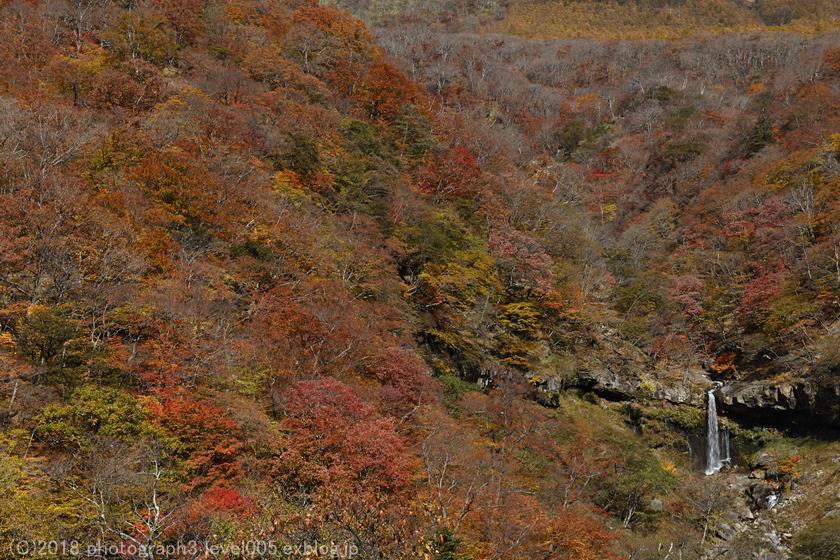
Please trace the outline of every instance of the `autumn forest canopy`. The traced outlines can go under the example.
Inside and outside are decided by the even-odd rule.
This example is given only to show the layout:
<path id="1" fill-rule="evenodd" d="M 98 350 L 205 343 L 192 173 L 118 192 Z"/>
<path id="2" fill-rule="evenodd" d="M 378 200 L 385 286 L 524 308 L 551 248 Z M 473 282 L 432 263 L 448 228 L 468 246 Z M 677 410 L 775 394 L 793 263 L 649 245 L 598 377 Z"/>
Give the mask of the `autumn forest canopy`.
<path id="1" fill-rule="evenodd" d="M 204 551 L 149 552 L 176 543 L 341 544 L 357 559 L 497 560 L 840 559 L 840 147 L 840 9 L 834 1 L 744 0 L 309 1 L 305 0 L 0 0 L 0 557 L 79 557 L 38 543 L 101 544 L 91 558 L 201 558 Z M 703 474 L 709 391 L 716 392 L 731 463 L 715 477 Z"/>

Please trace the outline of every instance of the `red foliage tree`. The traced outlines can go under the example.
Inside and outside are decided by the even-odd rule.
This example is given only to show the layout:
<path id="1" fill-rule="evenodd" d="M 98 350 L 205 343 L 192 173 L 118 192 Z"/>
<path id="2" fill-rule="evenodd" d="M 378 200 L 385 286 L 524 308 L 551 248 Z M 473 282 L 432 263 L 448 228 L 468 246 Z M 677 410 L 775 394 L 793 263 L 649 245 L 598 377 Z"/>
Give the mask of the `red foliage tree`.
<path id="1" fill-rule="evenodd" d="M 745 287 L 741 295 L 739 311 L 748 317 L 753 317 L 757 313 L 765 309 L 770 300 L 782 290 L 787 279 L 788 275 L 788 271 L 781 266 L 762 274 L 750 281 Z"/>
<path id="2" fill-rule="evenodd" d="M 256 512 L 256 507 L 252 500 L 242 495 L 237 489 L 228 487 L 212 487 L 205 492 L 188 507 L 184 520 L 185 524 L 192 533 L 206 531 L 213 519 L 242 519 L 247 518 Z M 183 526 L 182 530 L 187 529 Z"/>
<path id="3" fill-rule="evenodd" d="M 294 55 L 305 71 L 316 75 L 326 81 L 337 91 L 345 95 L 351 93 L 364 71 L 364 66 L 374 54 L 372 37 L 363 23 L 346 13 L 332 6 L 316 6 L 310 5 L 299 8 L 292 15 L 293 26 L 284 39 L 287 47 Z"/>
<path id="4" fill-rule="evenodd" d="M 383 390 L 386 407 L 398 415 L 403 415 L 409 412 L 415 406 L 432 401 L 434 397 L 434 386 L 429 369 L 423 361 L 412 351 L 398 347 L 388 347 L 373 357 L 372 363 L 368 366 L 368 370 L 384 385 Z"/>
<path id="5" fill-rule="evenodd" d="M 442 153 L 430 164 L 420 169 L 417 182 L 420 190 L 427 194 L 433 195 L 436 199 L 443 200 L 467 197 L 475 193 L 477 183 L 481 173 L 476 161 L 469 149 L 461 145 L 454 145 Z"/>
<path id="6" fill-rule="evenodd" d="M 533 290 L 538 293 L 546 293 L 552 288 L 552 270 L 553 260 L 546 252 L 537 238 L 512 228 L 496 228 L 490 232 L 488 245 L 510 287 L 518 287 Z"/>
<path id="7" fill-rule="evenodd" d="M 377 62 L 370 67 L 366 75 L 355 91 L 355 97 L 364 108 L 370 118 L 389 120 L 397 116 L 405 105 L 417 103 L 421 95 L 418 87 L 401 72 L 388 63 L 382 62 Z"/>
<path id="8" fill-rule="evenodd" d="M 397 491 L 405 487 L 409 479 L 408 466 L 404 443 L 396 433 L 394 422 L 377 414 L 372 406 L 360 401 L 350 387 L 332 377 L 316 380 L 298 382 L 288 395 L 283 426 L 289 433 L 286 455 L 290 478 L 306 491 L 316 490 L 322 498 L 346 493 L 371 494 Z"/>
<path id="9" fill-rule="evenodd" d="M 150 411 L 155 419 L 178 439 L 178 451 L 184 456 L 188 471 L 188 479 L 185 484 L 185 491 L 191 491 L 215 486 L 224 488 L 239 479 L 243 473 L 239 455 L 241 444 L 237 436 L 239 427 L 236 422 L 226 417 L 223 410 L 207 402 L 193 398 L 178 391 L 150 404 Z"/>
<path id="10" fill-rule="evenodd" d="M 703 313 L 703 282 L 699 277 L 692 275 L 683 275 L 672 280 L 670 291 L 671 297 L 680 307 L 681 313 L 689 319 L 697 317 Z"/>

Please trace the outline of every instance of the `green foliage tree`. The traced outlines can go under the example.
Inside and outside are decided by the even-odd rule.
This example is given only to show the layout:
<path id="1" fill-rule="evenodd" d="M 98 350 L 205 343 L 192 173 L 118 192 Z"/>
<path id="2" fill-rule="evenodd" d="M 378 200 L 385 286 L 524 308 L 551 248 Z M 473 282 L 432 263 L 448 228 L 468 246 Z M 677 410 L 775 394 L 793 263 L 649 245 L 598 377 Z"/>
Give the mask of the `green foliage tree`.
<path id="1" fill-rule="evenodd" d="M 70 449 L 84 449 L 89 447 L 94 436 L 126 441 L 132 441 L 138 438 L 150 436 L 160 437 L 164 434 L 149 420 L 144 399 L 136 397 L 122 390 L 94 385 L 84 385 L 74 391 L 66 403 L 46 405 L 38 417 L 37 433 L 42 440 L 50 445 Z"/>
<path id="2" fill-rule="evenodd" d="M 774 142 L 774 138 L 771 120 L 765 111 L 762 111 L 747 138 L 747 155 L 750 156 L 757 153 L 766 146 Z"/>
<path id="3" fill-rule="evenodd" d="M 624 447 L 623 459 L 615 464 L 613 474 L 599 480 L 598 502 L 607 510 L 616 512 L 620 517 L 624 527 L 630 527 L 635 523 L 651 498 L 664 495 L 670 491 L 676 482 L 673 475 L 662 467 L 659 461 L 647 451 L 639 449 L 632 449 L 632 444 Z"/>
<path id="4" fill-rule="evenodd" d="M 54 490 L 40 473 L 40 461 L 22 457 L 12 451 L 12 441 L 4 437 L 0 441 L 0 488 L 3 498 L 0 502 L 0 542 L 7 546 L 17 542 L 47 541 L 56 538 L 69 537 L 75 533 L 78 537 L 79 524 L 86 521 L 83 515 L 84 505 L 72 497 L 62 495 Z M 59 554 L 44 557 L 59 559 Z M 53 551 L 44 551 L 48 554 Z"/>
<path id="5" fill-rule="evenodd" d="M 319 170 L 322 164 L 317 145 L 312 139 L 302 134 L 290 134 L 290 145 L 283 157 L 283 164 L 300 175 L 306 177 Z"/>
<path id="6" fill-rule="evenodd" d="M 150 8 L 146 7 L 139 9 L 120 13 L 114 25 L 107 30 L 104 35 L 111 55 L 118 61 L 130 60 L 138 58 L 157 65 L 172 64 L 175 60 L 178 50 L 178 45 L 175 32 L 170 28 L 162 16 Z"/>
<path id="7" fill-rule="evenodd" d="M 77 341 L 81 335 L 81 330 L 77 322 L 69 316 L 69 309 L 64 306 L 47 307 L 43 306 L 35 306 L 29 310 L 25 316 L 18 320 L 14 333 L 18 349 L 32 361 L 43 366 L 61 366 L 66 365 L 80 358 L 80 345 Z"/>
<path id="8" fill-rule="evenodd" d="M 432 548 L 434 560 L 469 560 L 469 557 L 459 552 L 462 542 L 452 531 L 446 528 L 442 528 L 437 531 L 433 540 Z"/>

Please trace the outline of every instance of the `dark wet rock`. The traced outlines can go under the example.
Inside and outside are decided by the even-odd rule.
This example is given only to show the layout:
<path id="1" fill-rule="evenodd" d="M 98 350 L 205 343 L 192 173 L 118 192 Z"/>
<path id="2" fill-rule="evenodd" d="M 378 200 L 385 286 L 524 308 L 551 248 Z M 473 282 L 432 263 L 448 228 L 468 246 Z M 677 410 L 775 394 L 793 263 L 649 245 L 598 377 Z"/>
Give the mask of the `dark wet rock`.
<path id="1" fill-rule="evenodd" d="M 792 424 L 822 424 L 828 427 L 840 428 L 840 381 L 821 381 L 799 378 L 780 382 L 764 380 L 756 381 L 737 381 L 729 383 L 717 390 L 716 395 L 721 411 L 729 415 L 742 417 L 762 424 L 788 427 Z"/>
<path id="2" fill-rule="evenodd" d="M 638 397 L 639 379 L 630 372 L 615 371 L 607 367 L 601 366 L 590 366 L 579 369 L 577 377 L 577 386 L 593 392 L 606 399 L 618 401 L 632 400 Z"/>
<path id="3" fill-rule="evenodd" d="M 776 502 L 778 498 L 773 488 L 762 482 L 753 482 L 748 486 L 746 491 L 750 507 L 754 511 L 758 511 L 770 509 Z"/>

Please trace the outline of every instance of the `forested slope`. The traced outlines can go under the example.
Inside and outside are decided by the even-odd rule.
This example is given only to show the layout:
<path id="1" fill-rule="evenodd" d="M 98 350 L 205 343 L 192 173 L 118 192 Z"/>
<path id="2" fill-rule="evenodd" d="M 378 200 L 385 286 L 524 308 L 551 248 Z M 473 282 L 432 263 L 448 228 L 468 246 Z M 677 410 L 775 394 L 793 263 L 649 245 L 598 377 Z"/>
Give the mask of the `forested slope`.
<path id="1" fill-rule="evenodd" d="M 524 2 L 510 2 L 499 28 L 508 33 L 530 38 L 593 37 L 612 39 L 678 38 L 704 33 L 752 32 L 774 30 L 815 33 L 836 29 L 840 23 L 840 8 L 830 0 L 588 0 L 533 1 L 529 0 Z"/>
<path id="2" fill-rule="evenodd" d="M 218 3 L 3 2 L 0 28 L 2 52 L 0 275 L 3 379 L 2 494 L 2 546 L 35 540 L 121 547 L 123 557 L 138 557 L 138 547 L 188 542 L 219 544 L 269 540 L 277 546 L 335 542 L 353 545 L 361 558 L 450 557 L 459 546 L 475 557 L 608 557 L 614 540 L 593 497 L 630 523 L 641 499 L 629 480 L 591 484 L 592 476 L 632 460 L 666 483 L 670 475 L 637 443 L 582 446 L 572 434 L 597 429 L 570 416 L 556 416 L 517 396 L 527 390 L 513 367 L 524 367 L 552 324 L 537 321 L 552 308 L 574 312 L 573 297 L 555 288 L 551 258 L 535 239 L 504 226 L 509 190 L 457 138 L 458 119 L 390 63 L 362 23 L 335 9 L 307 3 L 246 2 Z M 511 387 L 489 397 L 461 379 L 480 377 Z M 535 207 L 549 194 L 522 188 Z M 533 468 L 556 456 L 551 473 Z"/>
<path id="3" fill-rule="evenodd" d="M 836 30 L 840 24 L 840 8 L 830 0 L 523 0 L 329 0 L 328 4 L 340 4 L 377 27 L 420 20 L 446 30 L 479 30 L 503 33 L 531 39 L 594 38 L 601 40 L 651 39 L 673 39 L 738 32 L 756 32 L 779 31 L 815 34 Z"/>
<path id="4" fill-rule="evenodd" d="M 837 123 L 840 50 L 836 33 L 811 39 L 789 34 L 735 35 L 682 42 L 534 42 L 465 33 L 441 33 L 418 27 L 407 33 L 383 28 L 379 33 L 382 44 L 401 58 L 443 105 L 459 108 L 459 116 L 472 122 L 463 138 L 481 162 L 515 161 L 520 172 L 567 208 L 578 208 L 583 222 L 565 219 L 562 224 L 578 223 L 598 247 L 589 258 L 569 253 L 560 256 L 578 266 L 574 283 L 590 301 L 598 301 L 616 314 L 618 330 L 655 360 L 685 365 L 702 364 L 719 373 L 759 375 L 789 370 L 831 369 L 838 306 L 838 262 Z M 515 227 L 538 234 L 545 224 L 519 215 Z M 785 360 L 792 352 L 800 361 Z"/>

